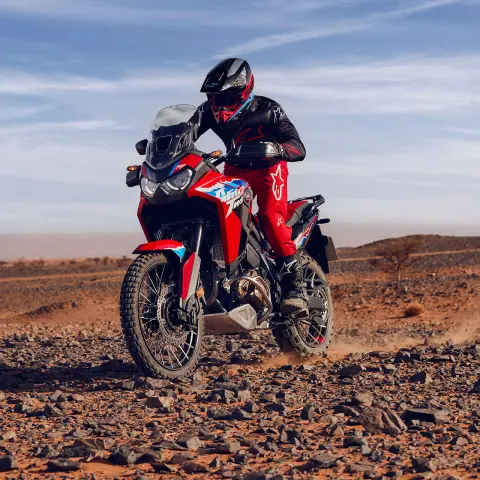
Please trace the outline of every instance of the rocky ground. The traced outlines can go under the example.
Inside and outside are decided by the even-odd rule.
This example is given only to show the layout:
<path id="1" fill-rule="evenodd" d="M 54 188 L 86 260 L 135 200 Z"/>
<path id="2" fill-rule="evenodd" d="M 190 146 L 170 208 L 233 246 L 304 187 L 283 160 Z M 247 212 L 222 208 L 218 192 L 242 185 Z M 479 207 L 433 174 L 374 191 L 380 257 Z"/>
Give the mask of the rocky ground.
<path id="1" fill-rule="evenodd" d="M 122 273 L 113 267 L 89 271 L 31 276 L 27 280 L 11 270 L 0 282 L 0 478 L 132 478 L 279 479 L 342 478 L 471 479 L 480 477 L 480 365 L 479 266 L 452 267 L 438 265 L 435 275 L 426 270 L 398 286 L 377 275 L 360 274 L 353 268 L 333 273 L 331 280 L 336 309 L 337 335 L 329 357 L 302 364 L 281 354 L 269 332 L 207 339 L 199 370 L 192 380 L 177 384 L 140 376 L 128 355 L 120 332 L 116 302 Z M 404 318 L 404 309 L 413 303 L 421 303 L 426 313 L 418 317 Z"/>

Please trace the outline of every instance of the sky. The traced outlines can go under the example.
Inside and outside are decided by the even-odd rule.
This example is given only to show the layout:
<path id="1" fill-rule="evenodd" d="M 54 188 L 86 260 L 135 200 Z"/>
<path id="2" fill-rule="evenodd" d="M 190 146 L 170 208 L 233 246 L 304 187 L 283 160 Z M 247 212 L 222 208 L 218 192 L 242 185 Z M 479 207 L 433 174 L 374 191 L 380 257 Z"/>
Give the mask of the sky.
<path id="1" fill-rule="evenodd" d="M 415 225 L 420 234 L 447 225 L 454 231 L 480 235 L 480 0 L 244 0 L 240 3 L 221 0 L 136 0 L 0 0 L 0 233 L 109 232 L 138 232 L 136 213 L 139 191 L 125 187 L 125 166 L 142 161 L 133 148 L 136 142 L 148 135 L 149 127 L 158 109 L 174 103 L 199 104 L 205 100 L 199 90 L 207 71 L 221 59 L 236 56 L 249 60 L 255 76 L 256 93 L 273 98 L 281 104 L 297 128 L 308 151 L 304 162 L 290 165 L 290 198 L 321 192 L 327 199 L 324 212 L 335 222 Z M 206 150 L 224 147 L 210 132 L 198 145 Z"/>

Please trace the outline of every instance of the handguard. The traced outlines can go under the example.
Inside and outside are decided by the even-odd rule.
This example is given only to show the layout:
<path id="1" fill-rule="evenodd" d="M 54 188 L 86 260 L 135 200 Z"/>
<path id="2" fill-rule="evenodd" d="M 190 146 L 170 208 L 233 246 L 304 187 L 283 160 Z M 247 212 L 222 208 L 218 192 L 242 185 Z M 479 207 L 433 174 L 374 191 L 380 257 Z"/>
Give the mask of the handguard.
<path id="1" fill-rule="evenodd" d="M 255 143 L 249 143 L 243 144 L 228 153 L 228 164 L 229 164 L 244 168 L 274 165 L 283 159 L 283 148 L 280 144 L 273 142 L 259 142 Z"/>

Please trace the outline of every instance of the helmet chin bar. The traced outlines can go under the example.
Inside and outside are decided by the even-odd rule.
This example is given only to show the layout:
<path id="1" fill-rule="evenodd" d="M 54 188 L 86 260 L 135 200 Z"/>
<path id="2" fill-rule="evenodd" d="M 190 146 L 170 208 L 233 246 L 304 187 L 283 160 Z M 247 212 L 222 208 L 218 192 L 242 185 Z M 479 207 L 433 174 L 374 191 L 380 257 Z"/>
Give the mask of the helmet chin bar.
<path id="1" fill-rule="evenodd" d="M 252 102 L 254 97 L 254 92 L 252 88 L 252 91 L 250 95 L 240 108 L 226 121 L 229 122 L 233 120 L 236 120 L 239 114 L 247 108 Z"/>
<path id="2" fill-rule="evenodd" d="M 254 93 L 253 89 L 248 98 L 238 107 L 236 111 L 230 111 L 224 108 L 220 108 L 218 109 L 214 107 L 210 101 L 209 102 L 211 108 L 217 123 L 225 123 L 237 120 L 240 114 L 246 112 L 247 107 L 249 107 L 252 102 L 254 98 Z"/>

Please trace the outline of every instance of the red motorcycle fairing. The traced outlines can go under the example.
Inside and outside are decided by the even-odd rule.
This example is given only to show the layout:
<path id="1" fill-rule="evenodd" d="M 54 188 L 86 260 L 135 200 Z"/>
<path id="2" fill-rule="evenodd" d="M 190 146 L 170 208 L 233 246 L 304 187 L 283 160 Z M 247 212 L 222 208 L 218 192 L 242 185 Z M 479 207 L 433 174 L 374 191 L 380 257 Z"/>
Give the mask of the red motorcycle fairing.
<path id="1" fill-rule="evenodd" d="M 297 247 L 297 251 L 304 249 L 312 233 L 313 229 L 316 224 L 318 220 L 318 215 L 314 215 L 308 224 L 304 226 L 301 232 L 293 239 Z"/>
<path id="2" fill-rule="evenodd" d="M 293 216 L 298 208 L 308 203 L 308 201 L 306 200 L 303 200 L 299 201 L 292 201 L 288 202 L 287 219 L 288 220 Z M 297 218 L 300 219 L 300 218 L 301 217 Z"/>
<path id="3" fill-rule="evenodd" d="M 181 306 L 185 307 L 187 301 L 195 292 L 197 286 L 201 260 L 199 256 L 193 252 L 187 253 L 186 247 L 182 243 L 172 240 L 159 240 L 140 245 L 134 250 L 133 254 L 141 254 L 153 252 L 157 253 L 162 252 L 173 252 L 178 258 L 181 265 L 180 285 L 181 301 Z"/>
<path id="4" fill-rule="evenodd" d="M 140 199 L 137 211 L 137 217 L 140 223 L 146 239 L 149 241 L 153 240 L 152 239 L 151 235 L 149 233 L 142 216 L 142 211 L 145 205 L 149 204 L 148 203 L 141 193 L 140 195 Z"/>
<path id="5" fill-rule="evenodd" d="M 199 256 L 193 252 L 188 255 L 187 260 L 183 262 L 182 266 L 181 277 L 181 300 L 182 308 L 186 305 L 187 300 L 195 293 L 197 288 L 200 269 L 200 264 L 201 260 Z"/>
<path id="6" fill-rule="evenodd" d="M 244 194 L 249 190 L 249 186 L 246 181 L 211 171 L 201 178 L 197 183 L 192 186 L 188 192 L 188 197 L 199 197 L 214 203 L 217 207 L 222 238 L 225 263 L 229 265 L 234 263 L 242 252 L 240 252 L 240 246 L 246 247 L 246 242 L 242 242 L 242 234 L 247 232 L 242 232 L 243 226 L 242 221 L 248 220 L 243 217 L 250 215 L 251 209 L 251 200 L 248 195 L 244 199 Z"/>
<path id="7" fill-rule="evenodd" d="M 189 154 L 184 157 L 177 163 L 174 165 L 170 173 L 171 174 L 175 173 L 182 169 L 183 168 L 187 167 L 187 166 L 195 170 L 202 161 L 204 159 L 199 155 L 193 154 Z"/>

